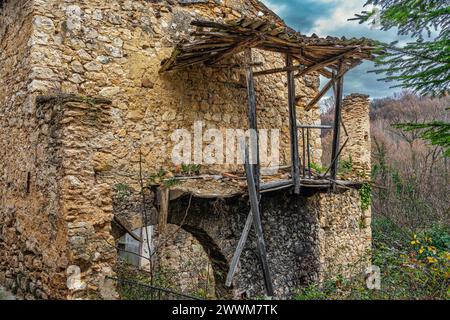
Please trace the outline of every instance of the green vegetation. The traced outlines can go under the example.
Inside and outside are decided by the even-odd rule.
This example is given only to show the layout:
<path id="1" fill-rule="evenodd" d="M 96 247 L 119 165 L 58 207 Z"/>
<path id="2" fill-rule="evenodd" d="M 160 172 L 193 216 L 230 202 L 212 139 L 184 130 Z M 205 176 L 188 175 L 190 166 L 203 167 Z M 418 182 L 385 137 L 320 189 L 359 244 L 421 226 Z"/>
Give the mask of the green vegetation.
<path id="1" fill-rule="evenodd" d="M 131 192 L 131 188 L 126 184 L 122 183 L 119 183 L 114 186 L 114 189 L 116 193 L 117 198 L 122 200 L 130 196 Z"/>
<path id="2" fill-rule="evenodd" d="M 450 299 L 450 229 L 445 226 L 437 225 L 429 229 L 419 231 L 415 233 L 400 227 L 387 218 L 375 218 L 373 224 L 373 242 L 372 263 L 381 268 L 381 290 L 369 290 L 363 277 L 347 280 L 342 277 L 338 277 L 325 283 L 320 287 L 312 285 L 299 290 L 295 299 L 302 300 L 349 299 L 363 300 L 368 299 Z"/>
<path id="3" fill-rule="evenodd" d="M 368 0 L 365 5 L 375 5 L 376 9 L 369 11 L 364 11 L 351 20 L 356 20 L 360 23 L 370 23 L 374 25 L 380 25 L 382 30 L 389 30 L 396 27 L 399 35 L 409 35 L 417 40 L 411 41 L 401 48 L 395 43 L 388 44 L 380 43 L 380 51 L 385 52 L 376 60 L 378 68 L 375 73 L 387 73 L 386 81 L 399 81 L 398 87 L 412 90 L 423 95 L 446 95 L 450 86 L 450 29 L 448 28 L 450 9 L 449 1 L 423 0 Z"/>
<path id="4" fill-rule="evenodd" d="M 181 167 L 181 173 L 184 175 L 192 176 L 194 175 L 198 175 L 200 174 L 201 166 L 200 164 L 182 164 Z"/>
<path id="5" fill-rule="evenodd" d="M 386 73 L 385 81 L 396 81 L 400 83 L 393 87 L 400 87 L 410 90 L 424 96 L 430 95 L 437 96 L 448 96 L 450 85 L 450 28 L 448 27 L 450 18 L 450 6 L 448 1 L 434 0 L 368 0 L 365 5 L 374 5 L 378 8 L 371 11 L 364 11 L 351 20 L 357 20 L 361 23 L 381 24 L 382 31 L 397 27 L 399 35 L 409 35 L 417 39 L 399 48 L 396 43 L 386 44 L 381 43 L 379 52 L 383 53 L 376 59 L 377 73 Z M 450 157 L 450 123 L 446 121 L 433 121 L 424 123 L 406 123 L 398 124 L 397 127 L 410 131 L 418 131 L 423 139 L 430 141 L 433 146 L 441 146 L 444 150 L 444 156 Z"/>
<path id="6" fill-rule="evenodd" d="M 324 167 L 316 163 L 312 162 L 311 164 L 311 168 L 318 174 L 320 175 L 321 174 L 325 173 L 327 169 Z"/>
<path id="7" fill-rule="evenodd" d="M 348 160 L 344 159 L 339 160 L 338 165 L 338 173 L 341 174 L 346 174 L 350 173 L 353 169 L 353 159 L 351 155 L 350 154 Z"/>
<path id="8" fill-rule="evenodd" d="M 361 187 L 360 191 L 361 205 L 361 207 L 363 211 L 367 211 L 371 206 L 372 202 L 372 189 L 370 185 L 371 184 L 365 184 Z"/>

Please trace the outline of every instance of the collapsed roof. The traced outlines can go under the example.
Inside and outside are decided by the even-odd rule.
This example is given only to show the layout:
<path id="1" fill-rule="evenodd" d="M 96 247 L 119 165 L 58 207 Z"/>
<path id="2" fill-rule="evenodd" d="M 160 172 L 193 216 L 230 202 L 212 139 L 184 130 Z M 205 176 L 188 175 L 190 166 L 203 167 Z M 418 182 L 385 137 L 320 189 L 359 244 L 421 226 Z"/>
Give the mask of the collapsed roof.
<path id="1" fill-rule="evenodd" d="M 278 23 L 260 18 L 252 18 L 244 17 L 237 20 L 222 22 L 196 20 L 190 23 L 198 28 L 191 33 L 189 38 L 181 41 L 175 48 L 170 58 L 162 61 L 161 73 L 172 70 L 180 69 L 199 64 L 210 65 L 215 65 L 227 58 L 232 56 L 249 48 L 253 48 L 282 53 L 288 53 L 303 66 L 308 67 L 317 66 L 314 70 L 331 79 L 333 71 L 339 72 L 339 65 L 342 61 L 345 65 L 346 69 L 350 69 L 359 64 L 362 60 L 374 58 L 373 52 L 375 48 L 373 40 L 363 38 L 354 38 L 350 39 L 331 37 L 321 38 L 314 34 L 310 36 L 303 35 L 293 30 L 282 23 Z"/>

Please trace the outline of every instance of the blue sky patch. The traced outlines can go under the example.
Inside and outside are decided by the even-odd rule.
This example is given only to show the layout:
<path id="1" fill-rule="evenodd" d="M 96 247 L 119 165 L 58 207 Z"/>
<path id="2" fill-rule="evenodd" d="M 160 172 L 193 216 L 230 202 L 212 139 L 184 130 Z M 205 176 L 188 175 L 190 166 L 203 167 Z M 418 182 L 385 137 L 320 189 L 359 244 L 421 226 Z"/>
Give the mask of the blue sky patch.
<path id="1" fill-rule="evenodd" d="M 262 0 L 266 5 L 277 13 L 280 17 L 284 19 L 289 26 L 304 34 L 308 35 L 315 33 L 321 36 L 344 36 L 348 38 L 355 37 L 366 37 L 386 42 L 398 41 L 405 42 L 409 40 L 407 37 L 399 37 L 394 29 L 387 31 L 382 31 L 364 24 L 362 26 L 355 21 L 347 21 L 347 19 L 354 17 L 354 14 L 358 13 L 367 8 L 363 7 L 365 0 Z M 378 98 L 392 95 L 392 94 L 401 90 L 397 88 L 389 88 L 394 84 L 376 80 L 384 76 L 367 72 L 374 69 L 373 62 L 366 62 L 347 74 L 345 81 L 345 94 L 356 93 L 361 93 L 368 94 L 373 98 Z"/>

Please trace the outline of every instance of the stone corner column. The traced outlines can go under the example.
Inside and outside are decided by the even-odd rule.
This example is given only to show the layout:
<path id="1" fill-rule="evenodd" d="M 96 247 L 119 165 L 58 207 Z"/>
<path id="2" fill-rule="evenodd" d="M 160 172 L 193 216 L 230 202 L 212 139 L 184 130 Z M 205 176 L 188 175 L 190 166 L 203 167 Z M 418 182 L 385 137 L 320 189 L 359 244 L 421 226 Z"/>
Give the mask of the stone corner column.
<path id="1" fill-rule="evenodd" d="M 371 175 L 371 148 L 370 125 L 370 119 L 369 115 L 370 107 L 370 103 L 369 96 L 361 94 L 352 94 L 344 98 L 342 113 L 342 119 L 343 127 L 341 139 L 342 143 L 347 139 L 345 131 L 347 131 L 349 141 L 343 150 L 340 158 L 342 162 L 351 163 L 349 171 L 344 173 L 345 178 L 360 181 L 369 180 Z"/>

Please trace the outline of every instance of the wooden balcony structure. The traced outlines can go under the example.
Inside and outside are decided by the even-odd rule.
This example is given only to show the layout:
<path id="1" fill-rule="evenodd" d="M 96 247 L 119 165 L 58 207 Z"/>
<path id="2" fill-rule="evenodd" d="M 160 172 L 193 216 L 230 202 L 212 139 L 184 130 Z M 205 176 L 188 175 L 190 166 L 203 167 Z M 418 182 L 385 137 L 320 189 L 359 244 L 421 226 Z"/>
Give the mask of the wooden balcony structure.
<path id="1" fill-rule="evenodd" d="M 282 24 L 264 20 L 244 17 L 238 20 L 226 22 L 204 21 L 193 21 L 192 25 L 198 28 L 190 34 L 189 39 L 182 40 L 175 48 L 170 58 L 162 61 L 160 73 L 183 69 L 195 65 L 203 65 L 207 67 L 223 67 L 244 68 L 246 72 L 248 103 L 247 107 L 249 127 L 257 132 L 257 110 L 254 78 L 283 73 L 287 74 L 288 86 L 288 98 L 291 172 L 288 179 L 262 183 L 259 159 L 254 164 L 250 164 L 250 157 L 247 150 L 245 167 L 248 192 L 251 205 L 251 210 L 231 264 L 226 284 L 230 286 L 249 232 L 253 223 L 256 232 L 259 256 L 264 276 L 267 295 L 273 297 L 274 291 L 266 255 L 265 244 L 260 215 L 260 205 L 261 193 L 287 188 L 291 188 L 299 195 L 302 187 L 336 187 L 336 184 L 351 184 L 351 182 L 337 181 L 338 158 L 346 142 L 341 147 L 341 114 L 343 95 L 344 76 L 348 71 L 357 66 L 365 59 L 373 59 L 375 46 L 370 39 L 350 39 L 329 37 L 323 38 L 314 35 L 306 36 L 294 31 Z M 311 110 L 329 90 L 333 89 L 336 106 L 333 126 L 308 126 L 297 123 L 297 103 L 300 97 L 296 95 L 295 79 L 315 72 L 329 79 L 319 93 L 306 105 L 305 110 Z M 331 163 L 328 171 L 320 178 L 312 176 L 309 143 L 310 130 L 329 130 L 333 129 L 332 152 Z M 285 56 L 285 67 L 255 71 L 253 67 L 262 65 L 252 60 L 252 49 L 257 49 L 280 53 Z M 246 60 L 242 65 L 229 65 L 222 63 L 228 58 L 243 52 Z M 299 149 L 299 130 L 304 140 L 302 157 Z M 259 141 L 256 145 L 256 157 L 259 158 Z"/>

